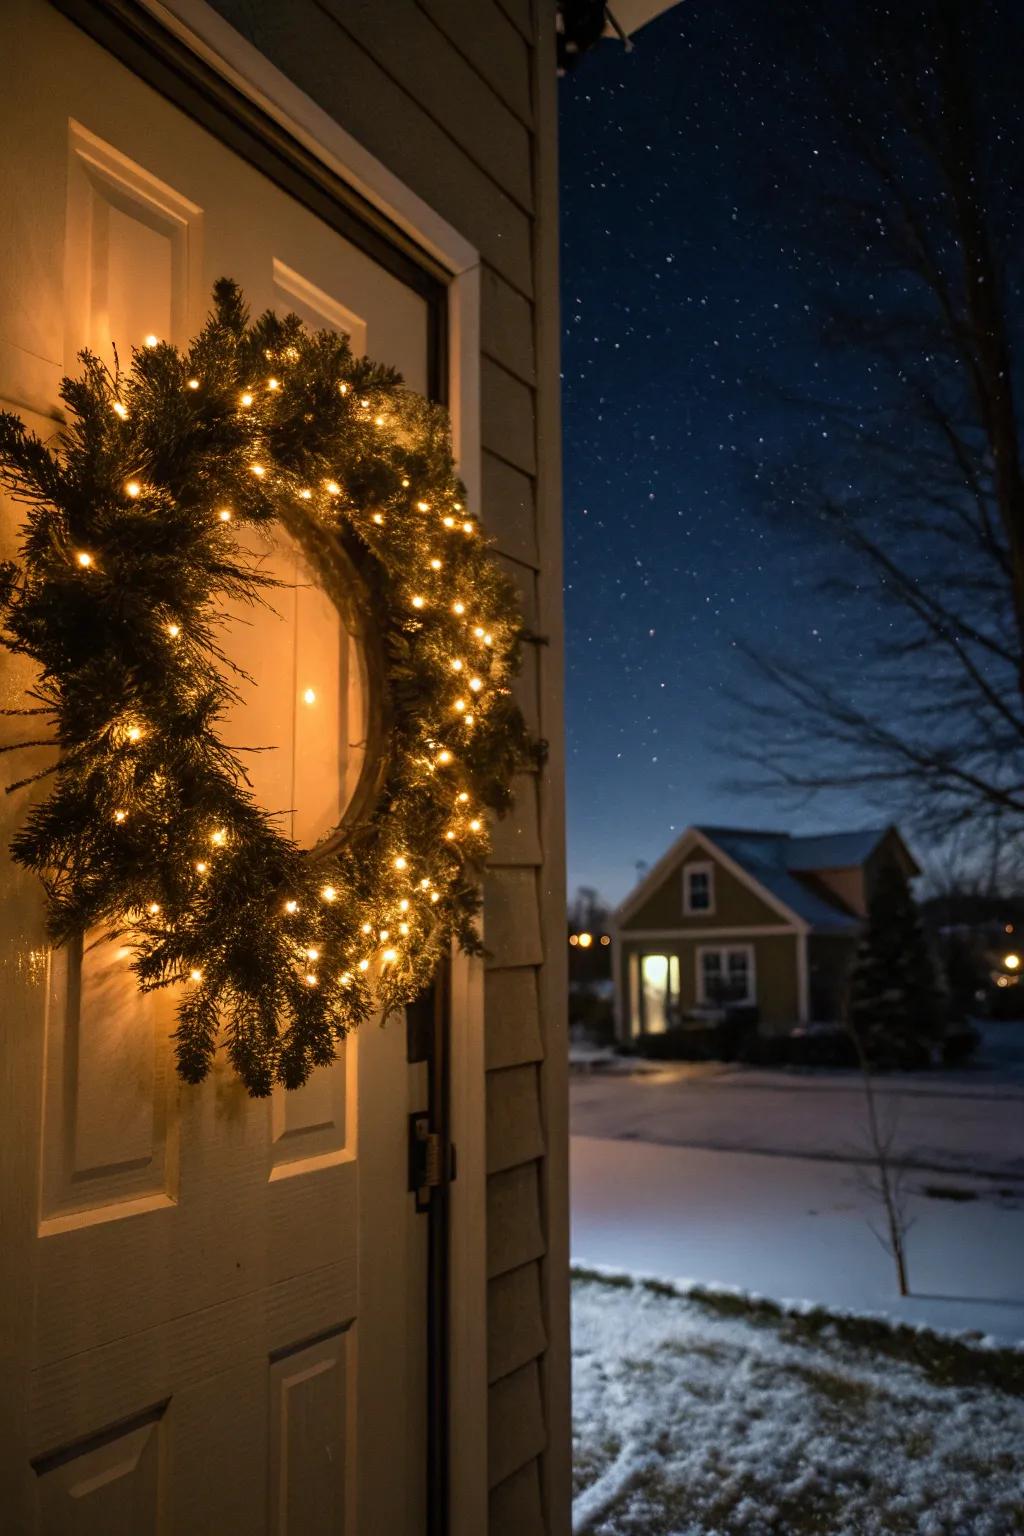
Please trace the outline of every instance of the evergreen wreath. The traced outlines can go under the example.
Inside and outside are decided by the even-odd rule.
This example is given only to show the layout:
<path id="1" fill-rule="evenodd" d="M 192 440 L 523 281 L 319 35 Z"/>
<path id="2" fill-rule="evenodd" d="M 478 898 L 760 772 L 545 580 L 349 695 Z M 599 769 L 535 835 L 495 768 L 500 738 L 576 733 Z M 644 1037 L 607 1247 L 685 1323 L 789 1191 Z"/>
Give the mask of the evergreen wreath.
<path id="1" fill-rule="evenodd" d="M 28 508 L 18 562 L 0 566 L 0 643 L 38 662 L 40 673 L 21 714 L 43 716 L 53 735 L 15 746 L 56 745 L 59 760 L 11 788 L 53 774 L 56 787 L 31 809 L 12 843 L 12 856 L 44 881 L 50 935 L 60 944 L 101 922 L 128 943 L 141 989 L 183 984 L 175 1037 L 179 1072 L 189 1083 L 202 1081 L 221 1042 L 250 1095 L 299 1086 L 376 1007 L 387 1014 L 416 997 L 453 940 L 476 953 L 479 869 L 488 847 L 486 813 L 507 811 L 513 775 L 539 760 L 511 691 L 524 633 L 515 590 L 488 552 L 454 471 L 446 412 L 405 388 L 396 371 L 353 357 L 346 338 L 267 313 L 251 324 L 238 286 L 225 278 L 215 286 L 212 316 L 185 353 L 164 342 L 134 351 L 129 371 L 112 373 L 85 351 L 82 376 L 61 383 L 70 421 L 51 450 L 13 414 L 0 413 L 0 479 Z M 341 827 L 308 852 L 282 834 L 255 802 L 241 759 L 218 738 L 218 722 L 238 692 L 218 644 L 223 598 L 268 602 L 270 580 L 236 542 L 235 529 L 277 521 L 301 542 L 362 643 L 370 682 L 371 727 L 363 774 Z"/>

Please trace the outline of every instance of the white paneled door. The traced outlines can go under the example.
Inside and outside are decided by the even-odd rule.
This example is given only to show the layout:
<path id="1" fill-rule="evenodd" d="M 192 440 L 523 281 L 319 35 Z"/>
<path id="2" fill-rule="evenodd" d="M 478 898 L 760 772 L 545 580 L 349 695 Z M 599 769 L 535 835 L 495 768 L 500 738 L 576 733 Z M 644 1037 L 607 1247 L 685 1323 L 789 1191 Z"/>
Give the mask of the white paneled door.
<path id="1" fill-rule="evenodd" d="M 4 1152 L 0 1296 L 6 1324 L 0 1527 L 14 1536 L 418 1536 L 424 1521 L 426 1229 L 406 1191 L 406 1117 L 425 1103 L 424 1067 L 407 1065 L 404 1028 L 370 1024 L 301 1091 L 254 1103 L 222 1067 L 199 1089 L 178 1082 L 169 1045 L 174 995 L 139 996 L 119 945 L 93 933 L 65 952 L 47 948 L 36 884 L 6 860 L 6 842 L 45 783 L 1 798 L 3 861 L 0 889 L 0 1139 Z M 201 325 L 216 277 L 237 278 L 253 308 L 296 309 L 308 322 L 349 331 L 355 348 L 397 365 L 414 387 L 426 388 L 428 303 L 138 79 L 42 0 L 9 0 L 3 19 L 5 69 L 0 247 L 0 398 L 43 434 L 54 431 L 57 381 L 83 345 L 110 361 L 152 335 L 182 343 Z M 251 545 L 281 582 L 272 611 L 230 614 L 225 644 L 253 676 L 227 727 L 231 741 L 273 747 L 251 765 L 258 795 L 287 832 L 308 846 L 336 823 L 360 772 L 364 701 L 359 650 L 298 547 L 284 535 Z M 4 658 L 0 706 L 17 707 L 29 670 Z M 2 553 L 15 546 L 18 508 L 4 504 Z M 0 758 L 11 779 L 31 770 L 32 755 Z M 16 740 L 22 723 L 1 720 L 4 739 Z"/>

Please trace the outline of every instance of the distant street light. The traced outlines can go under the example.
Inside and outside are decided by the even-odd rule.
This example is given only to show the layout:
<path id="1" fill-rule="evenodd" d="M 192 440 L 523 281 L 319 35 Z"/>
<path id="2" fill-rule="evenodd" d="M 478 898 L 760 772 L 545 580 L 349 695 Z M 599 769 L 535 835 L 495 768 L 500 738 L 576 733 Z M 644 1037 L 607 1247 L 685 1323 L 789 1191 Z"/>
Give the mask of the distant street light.
<path id="1" fill-rule="evenodd" d="M 1009 953 L 1004 958 L 1004 966 L 1009 971 L 1017 971 L 1020 967 L 1021 962 L 1020 957 L 1017 953 Z"/>

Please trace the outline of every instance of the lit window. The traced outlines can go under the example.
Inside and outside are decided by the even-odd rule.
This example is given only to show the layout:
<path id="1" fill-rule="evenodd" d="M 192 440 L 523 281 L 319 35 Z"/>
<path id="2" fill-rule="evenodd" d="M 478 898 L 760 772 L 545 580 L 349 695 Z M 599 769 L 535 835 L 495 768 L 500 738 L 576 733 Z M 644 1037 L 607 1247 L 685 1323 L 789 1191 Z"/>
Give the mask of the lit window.
<path id="1" fill-rule="evenodd" d="M 683 873 L 683 911 L 688 914 L 711 914 L 714 910 L 714 866 L 709 863 L 693 863 L 685 866 Z"/>

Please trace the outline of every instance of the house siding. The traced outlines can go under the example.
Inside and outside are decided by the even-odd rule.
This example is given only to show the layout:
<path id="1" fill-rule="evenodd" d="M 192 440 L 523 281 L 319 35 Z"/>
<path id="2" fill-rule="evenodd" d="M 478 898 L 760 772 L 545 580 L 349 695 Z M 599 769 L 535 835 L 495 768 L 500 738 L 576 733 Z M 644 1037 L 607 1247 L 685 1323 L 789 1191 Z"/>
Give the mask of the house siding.
<path id="1" fill-rule="evenodd" d="M 800 1014 L 798 947 L 801 940 L 797 933 L 743 934 L 734 939 L 678 936 L 648 940 L 631 939 L 624 931 L 622 939 L 618 1004 L 620 1020 L 624 1021 L 623 1037 L 628 1039 L 630 1013 L 629 978 L 631 957 L 652 953 L 678 956 L 680 966 L 680 1004 L 684 1014 L 699 1007 L 697 985 L 698 952 L 703 944 L 724 945 L 732 942 L 751 946 L 754 952 L 757 998 L 761 1028 L 767 1032 L 789 1029 L 798 1021 Z"/>
<path id="2" fill-rule="evenodd" d="M 857 949 L 857 938 L 843 935 L 810 935 L 808 941 L 810 1018 L 813 1022 L 834 1023 L 842 1018 L 846 980 Z"/>
<path id="3" fill-rule="evenodd" d="M 778 911 L 729 870 L 713 854 L 696 847 L 670 869 L 636 912 L 632 913 L 621 926 L 624 935 L 631 930 L 662 930 L 682 927 L 715 929 L 763 925 L 777 925 L 785 920 Z M 683 870 L 688 863 L 705 864 L 714 863 L 714 911 L 709 914 L 685 913 L 683 907 Z"/>
<path id="4" fill-rule="evenodd" d="M 550 744 L 544 772 L 519 781 L 514 813 L 497 827 L 484 891 L 486 1104 L 490 1531 L 496 1536 L 562 1533 L 568 1529 L 568 1375 L 565 1204 L 564 946 L 544 939 L 565 932 L 561 728 L 561 583 L 557 337 L 554 7 L 525 0 L 480 0 L 471 6 L 455 0 L 299 0 L 283 8 L 266 0 L 212 0 L 220 14 L 480 251 L 482 517 L 523 597 L 528 624 L 551 643 L 528 650 L 516 693 L 533 730 Z"/>

